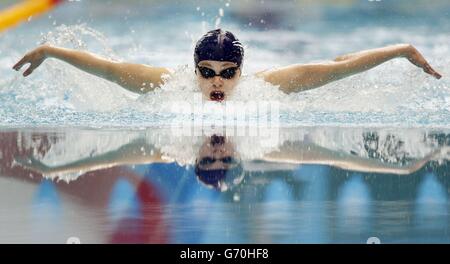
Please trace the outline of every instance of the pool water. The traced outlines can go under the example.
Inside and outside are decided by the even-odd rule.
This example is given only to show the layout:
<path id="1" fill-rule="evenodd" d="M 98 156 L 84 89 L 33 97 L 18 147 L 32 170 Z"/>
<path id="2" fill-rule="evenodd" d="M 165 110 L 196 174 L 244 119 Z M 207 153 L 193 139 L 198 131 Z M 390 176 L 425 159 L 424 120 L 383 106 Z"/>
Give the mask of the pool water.
<path id="1" fill-rule="evenodd" d="M 384 243 L 450 243 L 449 225 L 450 217 L 448 194 L 450 186 L 449 176 L 450 138 L 448 130 L 400 129 L 372 129 L 316 128 L 299 127 L 279 130 L 279 138 L 263 145 L 257 136 L 225 136 L 223 140 L 232 147 L 231 155 L 239 160 L 243 168 L 242 175 L 227 174 L 220 189 L 195 173 L 195 161 L 202 159 L 201 147 L 218 134 L 195 136 L 174 136 L 171 129 L 148 128 L 144 130 L 40 129 L 12 129 L 0 131 L 0 152 L 2 156 L 0 170 L 1 215 L 1 243 L 64 243 L 71 237 L 76 237 L 83 243 L 365 243 L 371 237 L 377 237 Z M 167 159 L 163 162 L 154 157 L 160 155 Z"/>
<path id="2" fill-rule="evenodd" d="M 449 243 L 450 83 L 447 77 L 450 73 L 450 4 L 446 1 L 336 1 L 216 1 L 135 1 L 131 4 L 120 1 L 68 1 L 40 17 L 35 17 L 13 29 L 0 34 L 0 236 L 0 243 L 64 243 L 71 237 L 78 237 L 82 243 L 365 243 L 375 236 L 383 243 Z M 253 77 L 253 73 L 265 69 L 293 64 L 330 60 L 340 55 L 396 43 L 412 43 L 444 77 L 437 81 L 404 59 L 392 60 L 367 72 L 302 93 L 285 95 L 274 86 Z M 41 43 L 90 51 L 115 60 L 169 67 L 176 71 L 176 76 L 160 89 L 142 96 L 130 93 L 116 85 L 82 72 L 60 61 L 49 59 L 27 79 L 10 68 L 25 53 Z M 195 42 L 203 33 L 218 26 L 234 32 L 245 45 L 244 77 L 234 93 L 233 101 L 246 105 L 244 118 L 228 113 L 228 105 L 201 101 L 194 74 L 192 53 Z M 219 185 L 213 176 L 202 178 L 196 174 L 195 164 L 209 152 L 221 153 L 242 168 L 242 173 L 221 176 Z"/>

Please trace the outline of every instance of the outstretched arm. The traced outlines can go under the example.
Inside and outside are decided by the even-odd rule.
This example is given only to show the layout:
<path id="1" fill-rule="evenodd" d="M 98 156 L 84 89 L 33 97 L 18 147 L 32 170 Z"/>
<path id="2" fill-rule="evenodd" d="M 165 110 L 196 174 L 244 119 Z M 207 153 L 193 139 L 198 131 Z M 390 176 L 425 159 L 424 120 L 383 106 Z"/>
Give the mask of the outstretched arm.
<path id="1" fill-rule="evenodd" d="M 116 62 L 108 60 L 87 52 L 56 47 L 46 45 L 42 45 L 26 54 L 22 59 L 12 67 L 18 71 L 25 63 L 30 63 L 30 65 L 23 75 L 28 76 L 47 58 L 56 58 L 66 62 L 84 71 L 116 83 L 130 91 L 143 94 L 150 91 L 160 86 L 163 82 L 162 75 L 169 74 L 168 68 L 154 67 L 141 64 L 136 64 Z"/>
<path id="2" fill-rule="evenodd" d="M 435 150 L 421 159 L 414 161 L 407 165 L 399 165 L 380 161 L 375 159 L 365 158 L 341 152 L 333 151 L 314 144 L 295 142 L 291 144 L 285 144 L 280 147 L 280 151 L 273 152 L 268 154 L 264 157 L 264 160 L 269 161 L 297 164 L 319 164 L 332 166 L 352 171 L 378 173 L 405 175 L 410 174 L 422 168 L 425 164 L 431 160 L 438 159 L 447 158 L 450 152 L 450 148 L 446 147 Z"/>
<path id="3" fill-rule="evenodd" d="M 275 85 L 279 85 L 281 90 L 287 93 L 296 92 L 316 88 L 326 84 L 370 69 L 389 60 L 400 57 L 406 58 L 412 63 L 421 68 L 427 73 L 438 79 L 442 76 L 433 69 L 420 53 L 412 45 L 406 44 L 399 44 L 381 48 L 373 49 L 337 57 L 335 60 L 323 63 L 298 65 L 293 65 L 278 69 L 258 73 L 257 76 L 263 77 L 267 81 Z"/>
<path id="4" fill-rule="evenodd" d="M 54 166 L 49 166 L 31 156 L 23 157 L 16 157 L 14 162 L 18 165 L 36 172 L 41 173 L 45 176 L 54 176 L 76 172 L 79 173 L 83 173 L 91 171 L 125 165 L 132 165 L 152 163 L 166 163 L 171 161 L 169 159 L 163 158 L 159 150 L 150 145 L 142 139 L 138 139 L 115 150 L 107 152 L 98 156 L 85 158 L 62 165 Z"/>

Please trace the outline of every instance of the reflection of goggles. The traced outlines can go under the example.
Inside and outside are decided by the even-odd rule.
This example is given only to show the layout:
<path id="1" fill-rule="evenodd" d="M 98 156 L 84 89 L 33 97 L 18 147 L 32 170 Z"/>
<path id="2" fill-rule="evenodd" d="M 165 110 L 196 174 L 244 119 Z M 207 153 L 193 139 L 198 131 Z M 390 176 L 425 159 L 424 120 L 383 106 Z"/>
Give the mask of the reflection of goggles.
<path id="1" fill-rule="evenodd" d="M 204 166 L 212 164 L 217 161 L 221 161 L 224 164 L 233 165 L 238 164 L 238 160 L 230 156 L 229 156 L 218 159 L 217 159 L 210 157 L 205 157 L 201 159 L 198 163 L 200 165 Z"/>
<path id="2" fill-rule="evenodd" d="M 199 66 L 198 68 L 200 73 L 202 77 L 207 79 L 212 78 L 216 76 L 219 76 L 225 79 L 230 79 L 234 77 L 238 68 L 239 67 L 231 67 L 223 70 L 218 74 L 213 70 L 209 68 L 205 67 L 201 67 Z"/>

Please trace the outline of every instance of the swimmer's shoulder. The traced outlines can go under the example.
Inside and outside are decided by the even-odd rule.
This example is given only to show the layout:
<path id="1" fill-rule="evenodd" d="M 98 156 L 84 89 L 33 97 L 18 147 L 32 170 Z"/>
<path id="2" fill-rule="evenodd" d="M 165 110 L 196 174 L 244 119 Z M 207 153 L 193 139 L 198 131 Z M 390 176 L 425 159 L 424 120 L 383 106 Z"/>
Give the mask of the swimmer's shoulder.
<path id="1" fill-rule="evenodd" d="M 278 68 L 274 67 L 271 68 L 268 68 L 261 71 L 259 71 L 253 74 L 256 78 L 260 78 L 267 82 L 272 83 L 274 82 L 274 77 L 278 76 L 278 72 L 277 74 Z"/>
<path id="2" fill-rule="evenodd" d="M 264 69 L 266 70 L 259 71 L 253 74 L 255 77 L 260 78 L 264 78 L 267 73 L 267 71 L 271 70 L 269 69 Z"/>

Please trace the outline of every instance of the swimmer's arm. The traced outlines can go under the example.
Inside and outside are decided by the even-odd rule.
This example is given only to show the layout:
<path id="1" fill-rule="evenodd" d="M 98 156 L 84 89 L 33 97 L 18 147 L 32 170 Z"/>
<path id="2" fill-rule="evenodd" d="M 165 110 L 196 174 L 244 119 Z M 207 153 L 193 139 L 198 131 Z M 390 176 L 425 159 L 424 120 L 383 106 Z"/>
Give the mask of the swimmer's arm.
<path id="1" fill-rule="evenodd" d="M 417 50 L 412 46 L 408 44 L 399 44 L 380 48 L 367 50 L 351 54 L 340 56 L 333 61 L 322 63 L 298 65 L 293 65 L 278 69 L 257 73 L 258 76 L 275 85 L 279 85 L 281 90 L 287 93 L 297 92 L 316 88 L 331 82 L 368 70 L 389 60 L 396 58 L 403 57 L 407 58 L 410 62 L 421 68 L 427 73 L 438 79 L 442 76 L 435 71 Z"/>
<path id="2" fill-rule="evenodd" d="M 42 45 L 26 54 L 19 62 L 14 65 L 13 69 L 18 70 L 26 63 L 30 63 L 29 68 L 23 73 L 24 77 L 29 75 L 47 58 L 56 58 L 66 62 L 84 71 L 118 84 L 127 90 L 138 93 L 146 93 L 158 87 L 163 83 L 162 76 L 169 73 L 169 69 L 158 67 L 153 67 L 141 64 L 124 63 L 108 60 L 87 52 L 56 47 L 46 45 Z"/>
<path id="3" fill-rule="evenodd" d="M 137 140 L 121 147 L 116 150 L 107 152 L 97 156 L 85 158 L 62 165 L 54 166 L 49 166 L 31 156 L 25 157 L 16 157 L 15 162 L 22 167 L 46 175 L 44 176 L 49 176 L 67 173 L 85 173 L 91 171 L 126 165 L 133 165 L 153 163 L 165 163 L 170 161 L 163 159 L 160 151 L 139 140 Z"/>
<path id="4" fill-rule="evenodd" d="M 279 151 L 274 152 L 267 154 L 263 160 L 270 161 L 298 164 L 316 164 L 333 166 L 343 169 L 360 172 L 377 173 L 404 175 L 410 174 L 422 168 L 429 161 L 437 158 L 442 157 L 443 148 L 436 150 L 419 160 L 414 161 L 410 164 L 404 166 L 387 163 L 374 159 L 364 158 L 341 152 L 334 151 L 315 145 L 316 144 L 294 143 L 296 144 L 285 145 L 281 146 Z"/>

